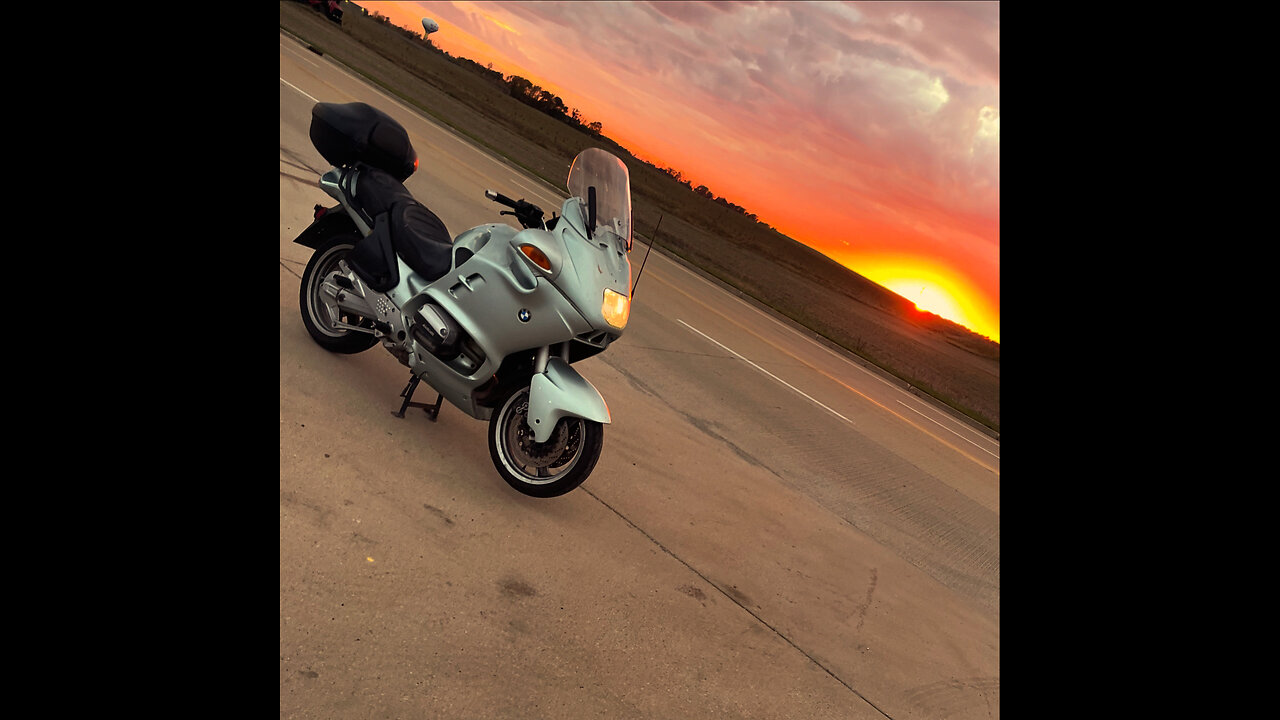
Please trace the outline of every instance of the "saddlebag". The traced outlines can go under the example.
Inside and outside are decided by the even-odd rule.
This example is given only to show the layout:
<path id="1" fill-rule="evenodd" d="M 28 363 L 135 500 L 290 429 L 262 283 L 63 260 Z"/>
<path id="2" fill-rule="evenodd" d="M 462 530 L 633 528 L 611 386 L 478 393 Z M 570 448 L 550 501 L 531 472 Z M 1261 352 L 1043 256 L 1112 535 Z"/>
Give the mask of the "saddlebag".
<path id="1" fill-rule="evenodd" d="M 402 182 L 417 169 L 417 157 L 406 131 L 399 123 L 381 111 L 365 103 L 321 103 L 313 107 L 309 138 L 325 160 L 336 166 L 348 165 L 359 161 L 380 169 Z"/>

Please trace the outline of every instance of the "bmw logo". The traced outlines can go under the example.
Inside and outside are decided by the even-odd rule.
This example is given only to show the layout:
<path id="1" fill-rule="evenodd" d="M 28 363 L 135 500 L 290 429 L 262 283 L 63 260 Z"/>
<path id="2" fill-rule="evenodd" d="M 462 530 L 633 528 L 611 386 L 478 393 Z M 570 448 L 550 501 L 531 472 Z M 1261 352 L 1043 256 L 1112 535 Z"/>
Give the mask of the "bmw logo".
<path id="1" fill-rule="evenodd" d="M 527 323 L 532 318 L 530 313 L 527 309 L 523 308 L 518 311 L 518 319 L 523 323 Z"/>

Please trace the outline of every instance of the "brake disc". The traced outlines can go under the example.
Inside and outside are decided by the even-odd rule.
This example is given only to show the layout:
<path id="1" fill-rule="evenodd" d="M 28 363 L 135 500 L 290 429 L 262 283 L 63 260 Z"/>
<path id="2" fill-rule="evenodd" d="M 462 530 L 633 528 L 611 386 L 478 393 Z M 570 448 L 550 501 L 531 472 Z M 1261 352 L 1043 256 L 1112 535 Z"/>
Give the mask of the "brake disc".
<path id="1" fill-rule="evenodd" d="M 540 468 L 549 467 L 561 460 L 568 447 L 570 438 L 569 424 L 563 420 L 559 422 L 546 442 L 539 443 L 534 440 L 532 431 L 527 422 L 528 402 L 525 398 L 515 409 L 509 422 L 516 424 L 516 448 L 523 457 L 522 464 Z"/>

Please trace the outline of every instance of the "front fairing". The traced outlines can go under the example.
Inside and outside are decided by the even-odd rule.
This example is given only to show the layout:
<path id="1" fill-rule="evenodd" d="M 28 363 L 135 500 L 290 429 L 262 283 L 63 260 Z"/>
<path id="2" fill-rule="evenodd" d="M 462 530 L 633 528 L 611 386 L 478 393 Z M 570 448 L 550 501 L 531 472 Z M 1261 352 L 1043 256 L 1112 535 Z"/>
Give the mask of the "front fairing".
<path id="1" fill-rule="evenodd" d="M 557 282 L 560 289 L 575 302 L 595 329 L 617 338 L 623 333 L 629 316 L 631 275 L 628 254 L 631 248 L 632 226 L 630 180 L 626 165 L 614 155 L 599 148 L 588 148 L 577 155 L 571 164 L 566 186 L 570 197 L 562 204 L 562 218 L 555 229 L 571 262 Z"/>
<path id="2" fill-rule="evenodd" d="M 562 204 L 562 217 L 553 232 L 563 246 L 566 261 L 554 281 L 555 286 L 570 299 L 595 330 L 609 333 L 615 338 L 621 336 L 626 327 L 617 327 L 606 320 L 603 309 L 607 289 L 629 299 L 630 292 L 631 268 L 627 251 L 622 239 L 615 234 L 597 233 L 588 240 L 582 202 L 577 197 L 571 197 Z"/>

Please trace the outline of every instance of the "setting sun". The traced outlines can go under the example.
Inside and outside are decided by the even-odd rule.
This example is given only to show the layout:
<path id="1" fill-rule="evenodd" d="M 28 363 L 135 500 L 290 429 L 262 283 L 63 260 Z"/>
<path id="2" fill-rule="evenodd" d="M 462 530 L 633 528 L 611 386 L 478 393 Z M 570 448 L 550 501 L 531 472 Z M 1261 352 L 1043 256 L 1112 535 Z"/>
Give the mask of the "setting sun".
<path id="1" fill-rule="evenodd" d="M 965 316 L 958 303 L 948 292 L 932 282 L 915 278 L 904 278 L 885 281 L 880 284 L 901 296 L 913 302 L 917 308 L 952 320 L 968 327 L 973 323 Z"/>
<path id="2" fill-rule="evenodd" d="M 998 343 L 1000 338 L 998 309 L 988 307 L 983 295 L 959 274 L 939 265 L 931 265 L 913 257 L 877 256 L 873 257 L 846 257 L 842 263 L 852 270 L 914 303 L 918 309 L 935 314 L 964 326 Z"/>

